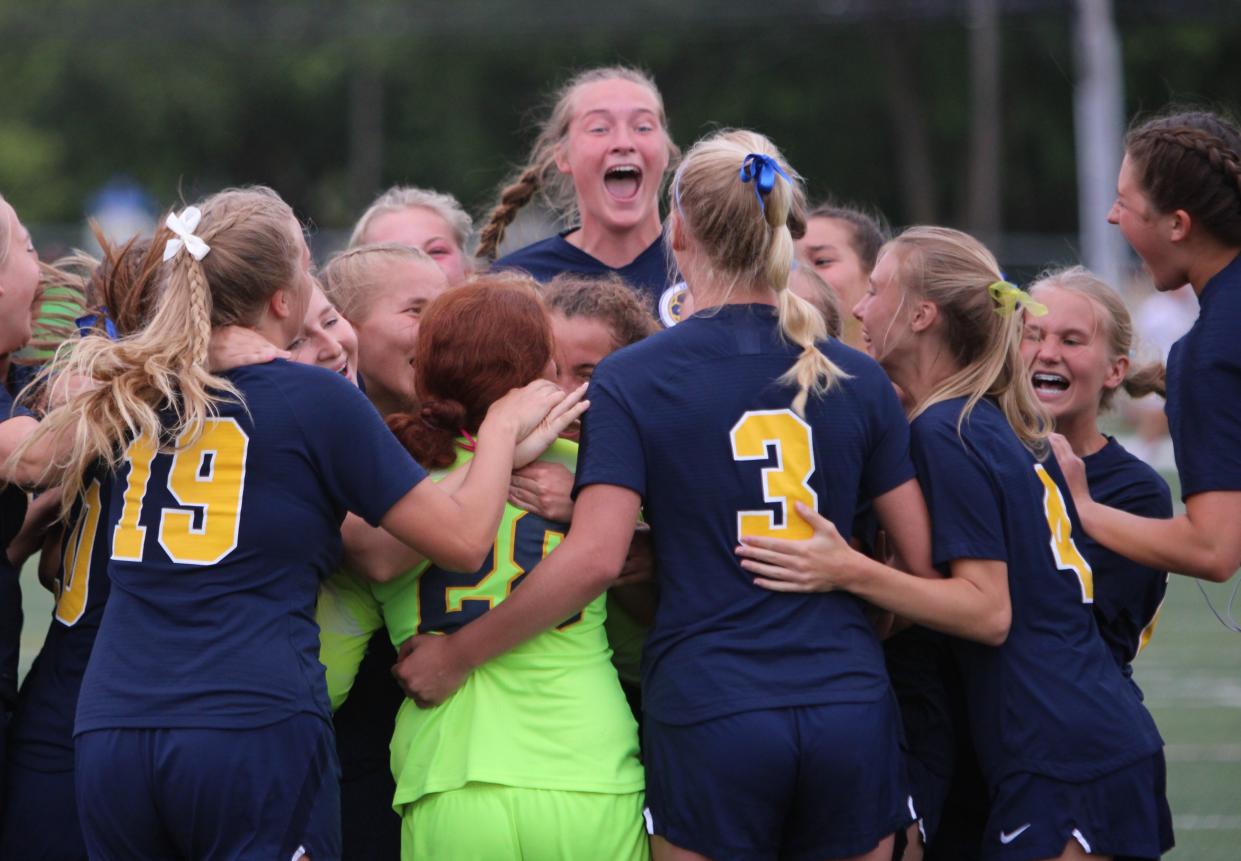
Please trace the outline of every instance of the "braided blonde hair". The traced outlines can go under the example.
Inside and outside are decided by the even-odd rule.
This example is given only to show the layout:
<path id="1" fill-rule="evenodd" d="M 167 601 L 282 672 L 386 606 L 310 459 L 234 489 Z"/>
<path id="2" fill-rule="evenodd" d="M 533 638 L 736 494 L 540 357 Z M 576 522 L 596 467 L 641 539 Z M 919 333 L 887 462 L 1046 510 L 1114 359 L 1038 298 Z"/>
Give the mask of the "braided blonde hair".
<path id="1" fill-rule="evenodd" d="M 819 350 L 816 343 L 828 336 L 824 317 L 811 305 L 787 289 L 794 253 L 793 229 L 805 231 L 804 196 L 797 175 L 789 169 L 778 149 L 763 135 L 747 130 L 723 130 L 700 141 L 691 148 L 675 173 L 669 203 L 704 255 L 706 270 L 695 275 L 718 287 L 723 302 L 741 284 L 753 284 L 771 289 L 776 294 L 780 328 L 784 337 L 802 350 L 793 366 L 781 378 L 781 382 L 798 387 L 792 406 L 801 415 L 810 394 L 822 394 L 847 375 Z M 739 171 L 749 154 L 769 155 L 785 168 L 791 180 L 778 179 L 761 208 L 753 184 L 740 182 Z"/>
<path id="2" fill-rule="evenodd" d="M 67 460 L 50 466 L 63 472 L 63 511 L 67 514 L 81 489 L 87 468 L 99 460 L 112 470 L 120 465 L 128 441 L 144 435 L 166 449 L 175 441 L 188 446 L 200 436 L 206 419 L 217 412 L 220 403 L 241 401 L 240 393 L 231 383 L 208 369 L 208 345 L 214 326 L 254 324 L 277 289 L 297 289 L 303 246 L 292 210 L 274 191 L 263 187 L 225 190 L 203 200 L 197 234 L 211 249 L 200 262 L 183 249 L 163 265 L 158 298 L 145 329 L 115 342 L 95 336 L 65 343 L 43 374 L 91 380 L 96 387 L 73 396 L 68 404 L 51 412 L 13 457 L 47 437 L 60 441 L 67 434 L 73 445 Z M 161 227 L 153 240 L 160 249 L 173 234 Z"/>
<path id="3" fill-rule="evenodd" d="M 556 165 L 557 150 L 567 138 L 575 113 L 575 97 L 581 86 L 617 78 L 648 88 L 657 103 L 659 120 L 667 142 L 670 171 L 679 155 L 679 150 L 666 132 L 667 123 L 662 97 L 652 77 L 639 70 L 621 65 L 586 70 L 575 75 L 557 91 L 553 108 L 547 120 L 542 124 L 525 166 L 501 190 L 498 202 L 492 209 L 480 232 L 477 257 L 484 260 L 494 260 L 506 229 L 513 221 L 520 210 L 537 196 L 566 223 L 575 222 L 579 217 L 576 192 L 571 177 L 560 172 Z"/>

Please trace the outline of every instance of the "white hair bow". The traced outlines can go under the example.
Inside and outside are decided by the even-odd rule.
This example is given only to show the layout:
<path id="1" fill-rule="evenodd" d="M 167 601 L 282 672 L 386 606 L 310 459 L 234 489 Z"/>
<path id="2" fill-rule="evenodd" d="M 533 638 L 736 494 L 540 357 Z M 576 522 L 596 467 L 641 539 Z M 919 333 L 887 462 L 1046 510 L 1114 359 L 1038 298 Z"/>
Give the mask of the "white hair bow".
<path id="1" fill-rule="evenodd" d="M 192 232 L 198 225 L 201 219 L 201 211 L 196 207 L 191 206 L 185 209 L 179 216 L 171 212 L 166 219 L 166 226 L 175 234 L 175 238 L 169 239 L 166 243 L 163 257 L 164 261 L 170 260 L 184 247 L 195 260 L 201 261 L 211 248 L 203 240 Z"/>

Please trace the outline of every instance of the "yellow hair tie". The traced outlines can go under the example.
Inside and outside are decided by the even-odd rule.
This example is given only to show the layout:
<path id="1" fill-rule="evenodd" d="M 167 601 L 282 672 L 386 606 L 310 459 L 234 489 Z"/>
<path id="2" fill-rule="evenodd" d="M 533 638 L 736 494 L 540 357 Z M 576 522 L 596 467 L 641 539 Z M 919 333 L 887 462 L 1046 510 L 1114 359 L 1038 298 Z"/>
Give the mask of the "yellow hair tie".
<path id="1" fill-rule="evenodd" d="M 1033 316 L 1039 317 L 1048 313 L 1047 307 L 1033 299 L 1030 294 L 1011 283 L 1004 281 L 998 281 L 988 285 L 988 290 L 992 298 L 997 304 L 997 312 L 1004 316 L 1012 315 L 1019 307 Z"/>

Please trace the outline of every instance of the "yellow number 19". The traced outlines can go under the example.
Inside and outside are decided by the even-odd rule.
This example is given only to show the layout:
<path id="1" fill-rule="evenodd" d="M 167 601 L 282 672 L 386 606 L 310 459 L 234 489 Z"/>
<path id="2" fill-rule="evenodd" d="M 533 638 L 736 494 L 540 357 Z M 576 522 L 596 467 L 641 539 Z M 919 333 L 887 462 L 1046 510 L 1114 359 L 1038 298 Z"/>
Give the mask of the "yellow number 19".
<path id="1" fill-rule="evenodd" d="M 796 511 L 793 503 L 799 501 L 813 509 L 817 507 L 817 495 L 807 482 L 815 470 L 811 427 L 790 409 L 746 412 L 730 432 L 732 454 L 736 461 L 764 460 L 771 456 L 770 449 L 774 449 L 776 465 L 762 470 L 764 500 L 769 503 L 779 503 L 781 510 L 780 525 L 776 521 L 775 513 L 767 510 L 738 512 L 738 536 L 762 536 L 797 540 L 811 538 L 813 529 Z"/>

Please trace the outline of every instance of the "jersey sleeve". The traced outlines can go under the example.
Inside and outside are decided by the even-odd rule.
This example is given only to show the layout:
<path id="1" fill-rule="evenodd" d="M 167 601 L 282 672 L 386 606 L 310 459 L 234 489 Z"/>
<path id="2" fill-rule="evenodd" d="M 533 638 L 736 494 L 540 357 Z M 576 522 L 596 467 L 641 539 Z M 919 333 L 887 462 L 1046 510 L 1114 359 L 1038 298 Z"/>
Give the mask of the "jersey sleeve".
<path id="1" fill-rule="evenodd" d="M 368 584 L 347 571 L 337 570 L 322 583 L 316 609 L 316 618 L 320 631 L 320 660 L 325 669 L 328 692 L 333 712 L 342 705 L 350 692 L 371 637 L 384 623 L 379 603 L 373 595 Z"/>
<path id="2" fill-rule="evenodd" d="M 911 445 L 914 465 L 932 520 L 932 561 L 942 568 L 955 559 L 971 558 L 1008 561 L 1000 494 L 980 457 L 959 435 L 954 418 L 942 413 L 920 416 L 912 426 Z"/>
<path id="3" fill-rule="evenodd" d="M 870 451 L 862 474 L 861 489 L 866 499 L 874 499 L 916 477 L 915 468 L 910 456 L 910 428 L 896 394 L 885 376 L 876 381 L 876 393 L 872 409 L 874 443 Z"/>
<path id="4" fill-rule="evenodd" d="M 1227 332 L 1228 345 L 1213 326 L 1186 360 L 1188 364 L 1179 381 L 1182 386 L 1179 421 L 1171 421 L 1175 455 L 1181 486 L 1182 498 L 1209 491 L 1241 491 L 1241 397 L 1241 367 L 1235 358 L 1234 331 Z M 1173 349 L 1182 349 L 1181 342 Z"/>
<path id="5" fill-rule="evenodd" d="M 289 398 L 299 421 L 311 460 L 330 495 L 340 505 L 375 526 L 401 498 L 426 477 L 427 473 L 408 453 L 386 426 L 373 406 L 358 389 L 340 377 L 324 371 L 314 377 L 315 383 L 313 392 L 301 392 L 301 397 Z"/>
<path id="6" fill-rule="evenodd" d="M 615 376 L 606 372 L 606 364 L 597 370 L 586 395 L 590 405 L 583 418 L 582 438 L 573 493 L 574 497 L 585 487 L 592 484 L 607 484 L 625 487 L 645 497 L 646 483 L 645 459 L 637 422 L 620 395 Z"/>

